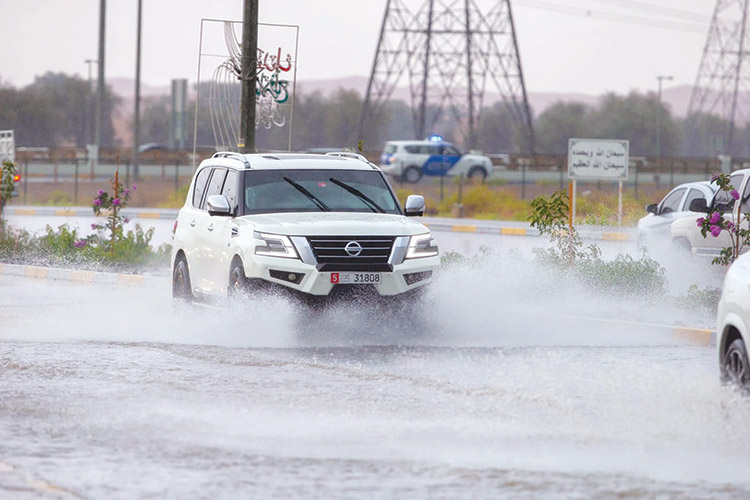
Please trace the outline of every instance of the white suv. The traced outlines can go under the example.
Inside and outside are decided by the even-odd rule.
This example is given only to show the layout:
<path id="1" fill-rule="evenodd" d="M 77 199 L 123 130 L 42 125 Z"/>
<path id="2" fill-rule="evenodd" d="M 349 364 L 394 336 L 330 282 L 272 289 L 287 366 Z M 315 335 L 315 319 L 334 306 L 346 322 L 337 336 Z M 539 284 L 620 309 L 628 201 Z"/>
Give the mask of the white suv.
<path id="1" fill-rule="evenodd" d="M 750 253 L 746 253 L 738 258 L 730 267 L 725 277 L 721 299 L 718 308 L 718 315 L 717 342 L 719 363 L 722 381 L 736 384 L 744 390 L 750 390 L 750 363 L 748 359 L 747 346 L 750 339 L 750 274 Z"/>
<path id="2" fill-rule="evenodd" d="M 464 154 L 455 146 L 442 140 L 438 137 L 431 140 L 415 141 L 388 141 L 380 158 L 380 168 L 387 174 L 409 183 L 417 183 L 423 175 L 432 176 L 456 176 L 462 174 L 470 178 L 480 178 L 484 180 L 493 170 L 492 160 L 486 156 L 475 154 Z"/>
<path id="3" fill-rule="evenodd" d="M 241 289 L 272 286 L 299 292 L 308 297 L 369 290 L 377 296 L 395 296 L 416 290 L 429 283 L 440 262 L 436 243 L 427 228 L 409 217 L 424 214 L 424 198 L 410 195 L 403 210 L 385 176 L 378 167 L 354 153 L 330 153 L 326 155 L 217 153 L 199 165 L 176 224 L 172 262 L 173 297 L 185 299 L 225 296 Z"/>

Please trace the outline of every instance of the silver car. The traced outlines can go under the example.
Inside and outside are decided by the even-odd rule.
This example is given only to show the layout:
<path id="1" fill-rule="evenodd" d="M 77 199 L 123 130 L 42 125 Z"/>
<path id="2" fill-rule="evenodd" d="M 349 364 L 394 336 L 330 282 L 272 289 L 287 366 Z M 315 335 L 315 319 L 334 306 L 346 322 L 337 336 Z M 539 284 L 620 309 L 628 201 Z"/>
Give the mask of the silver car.
<path id="1" fill-rule="evenodd" d="M 712 199 L 714 194 L 718 189 L 717 185 L 706 181 L 683 183 L 673 189 L 657 204 L 651 204 L 646 207 L 647 215 L 639 220 L 637 226 L 637 234 L 639 246 L 650 242 L 658 238 L 668 241 L 670 234 L 670 226 L 677 219 L 696 214 L 689 210 L 690 204 L 693 200 L 702 198 L 707 201 Z"/>

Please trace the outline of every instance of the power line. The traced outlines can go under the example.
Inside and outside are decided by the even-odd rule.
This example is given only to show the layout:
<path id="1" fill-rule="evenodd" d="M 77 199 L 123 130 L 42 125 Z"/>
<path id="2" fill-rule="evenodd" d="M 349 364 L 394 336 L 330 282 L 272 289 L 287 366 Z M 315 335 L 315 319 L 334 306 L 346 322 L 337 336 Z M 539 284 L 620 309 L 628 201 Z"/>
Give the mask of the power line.
<path id="1" fill-rule="evenodd" d="M 702 23 L 678 21 L 673 21 L 602 11 L 564 5 L 550 3 L 543 0 L 516 0 L 516 5 L 542 10 L 552 11 L 568 15 L 574 15 L 599 20 L 642 25 L 657 28 L 691 32 L 705 34 L 709 26 L 708 23 Z"/>
<path id="2" fill-rule="evenodd" d="M 624 7 L 628 6 L 636 10 L 647 11 L 667 16 L 680 18 L 684 20 L 708 24 L 711 20 L 711 16 L 675 8 L 656 5 L 635 0 L 591 0 L 597 2 Z"/>

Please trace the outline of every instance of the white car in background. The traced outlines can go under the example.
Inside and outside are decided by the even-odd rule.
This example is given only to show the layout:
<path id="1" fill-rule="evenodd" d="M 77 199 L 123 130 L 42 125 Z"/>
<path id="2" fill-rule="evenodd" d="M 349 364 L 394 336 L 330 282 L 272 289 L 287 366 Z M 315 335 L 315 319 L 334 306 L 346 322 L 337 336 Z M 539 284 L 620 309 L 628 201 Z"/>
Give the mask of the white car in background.
<path id="1" fill-rule="evenodd" d="M 378 167 L 355 153 L 330 153 L 326 155 L 284 154 L 243 154 L 221 151 L 200 164 L 193 179 L 185 204 L 179 212 L 173 244 L 172 267 L 173 297 L 180 299 L 222 297 L 240 290 L 252 290 L 271 287 L 293 292 L 306 298 L 371 291 L 370 296 L 405 296 L 430 282 L 440 263 L 437 245 L 426 227 L 412 218 L 425 212 L 423 196 L 409 196 L 403 209 L 385 176 Z"/>
<path id="2" fill-rule="evenodd" d="M 750 212 L 750 169 L 741 169 L 730 174 L 730 185 L 740 193 L 740 199 L 736 202 L 728 191 L 718 190 L 708 202 L 699 198 L 692 200 L 688 208 L 702 216 L 714 210 L 721 212 L 730 221 L 734 223 L 740 219 L 740 214 Z M 718 256 L 721 250 L 731 245 L 730 237 L 726 231 L 722 231 L 718 238 L 708 235 L 704 238 L 697 224 L 698 216 L 678 219 L 670 226 L 671 241 L 677 246 L 689 250 L 693 255 L 710 256 Z M 745 223 L 742 227 L 746 227 Z"/>
<path id="3" fill-rule="evenodd" d="M 690 205 L 693 200 L 701 198 L 707 201 L 711 200 L 718 189 L 716 185 L 707 181 L 683 183 L 673 189 L 657 204 L 651 204 L 646 207 L 647 215 L 639 220 L 637 224 L 637 239 L 639 246 L 658 239 L 668 240 L 670 233 L 670 226 L 677 219 L 688 216 L 695 215 L 697 220 L 698 214 L 689 210 Z"/>
<path id="4" fill-rule="evenodd" d="M 388 141 L 380 158 L 380 167 L 383 172 L 405 182 L 416 183 L 424 176 L 457 176 L 462 174 L 468 178 L 479 178 L 483 180 L 487 178 L 493 170 L 493 164 L 490 158 L 481 154 L 465 153 L 453 144 L 444 141 L 438 136 L 433 136 L 425 140 Z"/>
<path id="5" fill-rule="evenodd" d="M 746 391 L 750 390 L 750 366 L 747 349 L 750 332 L 750 279 L 750 253 L 745 253 L 736 260 L 730 267 L 725 277 L 722 294 L 718 307 L 717 336 L 718 359 L 722 381 L 735 384 Z"/>

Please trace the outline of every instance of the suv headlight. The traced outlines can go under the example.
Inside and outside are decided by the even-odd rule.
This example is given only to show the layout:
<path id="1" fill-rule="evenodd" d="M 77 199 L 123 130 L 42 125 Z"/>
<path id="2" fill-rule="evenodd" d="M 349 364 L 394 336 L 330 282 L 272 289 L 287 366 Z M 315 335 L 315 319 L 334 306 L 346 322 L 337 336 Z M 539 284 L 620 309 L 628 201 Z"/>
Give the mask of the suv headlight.
<path id="1" fill-rule="evenodd" d="M 253 231 L 253 237 L 264 242 L 255 247 L 255 255 L 288 258 L 299 258 L 296 250 L 288 236 L 272 234 Z"/>
<path id="2" fill-rule="evenodd" d="M 438 247 L 436 242 L 430 233 L 411 236 L 409 242 L 405 258 L 408 259 L 415 258 L 432 257 L 438 255 Z"/>

